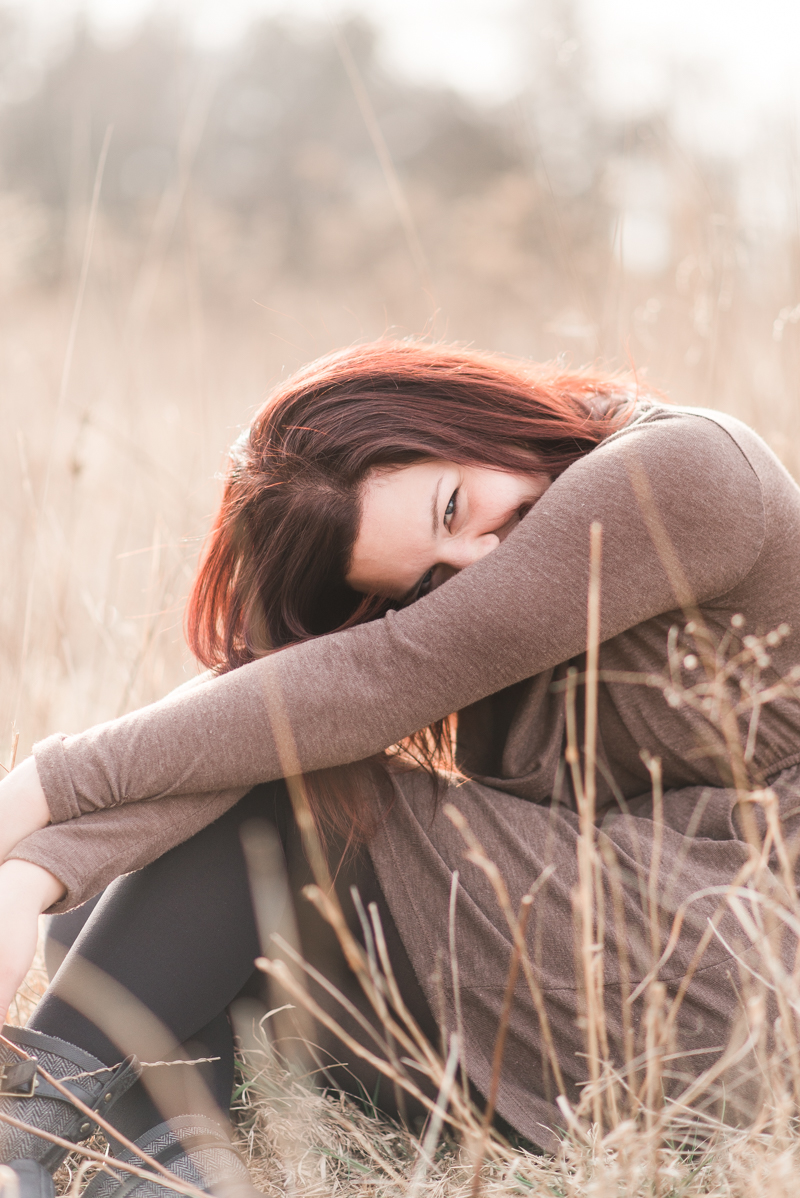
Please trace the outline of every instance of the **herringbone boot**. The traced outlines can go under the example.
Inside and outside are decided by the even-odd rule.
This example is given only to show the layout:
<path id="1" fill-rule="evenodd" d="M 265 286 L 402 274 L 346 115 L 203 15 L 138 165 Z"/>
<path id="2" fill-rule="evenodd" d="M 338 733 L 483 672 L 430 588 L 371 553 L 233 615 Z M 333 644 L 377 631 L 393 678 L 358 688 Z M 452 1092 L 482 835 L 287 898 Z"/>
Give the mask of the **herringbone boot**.
<path id="1" fill-rule="evenodd" d="M 3 1037 L 23 1050 L 30 1060 L 0 1041 L 0 1113 L 24 1122 L 32 1129 L 43 1131 L 75 1143 L 88 1139 L 98 1126 L 40 1075 L 37 1066 L 42 1068 L 87 1106 L 105 1117 L 117 1101 L 138 1079 L 140 1068 L 135 1058 L 129 1058 L 115 1067 L 106 1067 L 92 1055 L 69 1043 L 30 1029 L 3 1027 Z M 37 1136 L 34 1130 L 22 1130 L 0 1121 L 0 1162 L 8 1163 L 22 1158 L 36 1161 L 53 1172 L 67 1155 L 68 1149 Z"/>
<path id="2" fill-rule="evenodd" d="M 181 1116 L 158 1125 L 142 1135 L 135 1143 L 143 1152 L 167 1168 L 176 1178 L 218 1198 L 261 1198 L 261 1194 L 252 1185 L 246 1165 L 233 1146 L 226 1132 L 212 1120 L 201 1116 Z M 97 1174 L 83 1193 L 82 1198 L 175 1198 L 175 1192 L 160 1184 L 158 1174 L 154 1173 L 152 1182 L 120 1170 L 115 1177 L 105 1172 Z M 114 1154 L 117 1159 L 141 1166 L 143 1162 L 126 1149 Z"/>

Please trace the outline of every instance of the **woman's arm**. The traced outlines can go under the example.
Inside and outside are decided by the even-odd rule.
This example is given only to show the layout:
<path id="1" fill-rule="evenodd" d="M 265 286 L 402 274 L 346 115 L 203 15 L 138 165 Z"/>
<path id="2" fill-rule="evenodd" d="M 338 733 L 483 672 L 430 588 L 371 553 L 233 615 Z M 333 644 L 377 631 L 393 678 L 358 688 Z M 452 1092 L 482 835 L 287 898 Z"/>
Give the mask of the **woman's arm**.
<path id="1" fill-rule="evenodd" d="M 46 910 L 68 910 L 90 899 L 120 874 L 142 867 L 220 816 L 243 795 L 241 790 L 210 795 L 181 797 L 167 802 L 160 821 L 154 821 L 135 809 L 122 829 L 107 820 L 97 828 L 97 816 L 86 816 L 79 831 L 74 824 L 50 826 L 50 813 L 34 757 L 29 757 L 0 781 L 0 862 L 10 864 L 7 870 L 0 864 L 0 928 L 4 928 L 1 904 L 16 901 L 14 925 L 25 926 Z M 12 975 L 19 971 L 8 965 L 5 943 L 0 949 L 0 1023 L 6 1012 L 4 968 Z M 213 676 L 209 671 L 180 685 L 171 694 L 183 693 Z"/>
<path id="2" fill-rule="evenodd" d="M 46 868 L 23 860 L 9 860 L 0 865 L 0 1027 L 5 1021 L 9 1006 L 31 965 L 36 951 L 39 915 L 62 897 L 65 888 L 57 877 Z M 34 760 L 31 756 L 0 781 L 0 861 L 29 835 L 46 827 L 50 820 L 50 814 Z"/>
<path id="3" fill-rule="evenodd" d="M 64 823 L 51 825 L 26 837 L 12 850 L 9 859 L 30 864 L 57 878 L 62 892 L 49 909 L 49 914 L 69 910 L 86 902 L 122 874 L 142 868 L 220 817 L 247 792 L 240 788 L 208 795 L 173 796 L 156 803 L 147 802 L 127 804 L 122 807 L 91 813 Z"/>
<path id="4" fill-rule="evenodd" d="M 0 780 L 0 863 L 6 858 L 20 841 L 49 824 L 51 820 L 51 814 L 39 776 L 35 758 L 31 756 Z M 188 680 L 172 691 L 171 695 L 183 694 L 213 677 L 212 671 L 207 671 L 197 677 Z"/>
<path id="5" fill-rule="evenodd" d="M 609 639 L 645 620 L 678 607 L 684 578 L 698 603 L 727 593 L 748 574 L 758 558 L 766 529 L 760 481 L 733 437 L 710 418 L 666 410 L 610 439 L 558 478 L 522 523 L 498 549 L 413 606 L 375 622 L 287 649 L 76 737 L 52 738 L 36 747 L 37 763 L 53 821 L 71 819 L 87 812 L 152 798 L 217 791 L 362 759 L 459 708 L 577 655 L 585 648 L 589 529 L 594 520 L 604 525 L 602 640 Z"/>
<path id="6" fill-rule="evenodd" d="M 36 951 L 39 915 L 62 897 L 65 888 L 57 876 L 41 865 L 21 860 L 6 860 L 0 866 L 0 1026 L 4 1023 L 10 1005 L 32 963 Z M 50 820 L 50 813 L 40 781 L 34 758 L 30 756 L 0 781 L 0 862 L 24 839 L 46 827 Z"/>
<path id="7" fill-rule="evenodd" d="M 40 781 L 35 759 L 31 757 L 22 762 L 0 781 L 0 862 L 4 859 L 16 844 L 31 833 L 46 826 L 50 821 L 50 813 Z"/>
<path id="8" fill-rule="evenodd" d="M 38 916 L 61 897 L 63 887 L 59 880 L 46 870 L 27 862 L 14 860 L 0 864 L 0 1026 L 4 1023 L 10 1005 L 33 961 L 36 949 L 38 930 Z"/>

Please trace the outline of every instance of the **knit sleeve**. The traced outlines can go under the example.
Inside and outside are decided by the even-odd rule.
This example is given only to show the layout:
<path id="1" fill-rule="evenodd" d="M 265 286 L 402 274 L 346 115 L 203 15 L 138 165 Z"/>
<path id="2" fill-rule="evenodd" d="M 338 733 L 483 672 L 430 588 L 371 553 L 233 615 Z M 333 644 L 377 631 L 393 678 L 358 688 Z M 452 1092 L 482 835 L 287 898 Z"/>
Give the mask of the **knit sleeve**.
<path id="1" fill-rule="evenodd" d="M 172 796 L 157 803 L 145 802 L 131 803 L 115 809 L 95 812 L 41 829 L 22 840 L 6 858 L 28 861 L 47 870 L 62 882 L 66 891 L 61 900 L 50 909 L 51 914 L 67 911 L 86 902 L 122 874 L 142 868 L 220 817 L 242 797 L 245 792 L 240 788 L 206 795 Z"/>

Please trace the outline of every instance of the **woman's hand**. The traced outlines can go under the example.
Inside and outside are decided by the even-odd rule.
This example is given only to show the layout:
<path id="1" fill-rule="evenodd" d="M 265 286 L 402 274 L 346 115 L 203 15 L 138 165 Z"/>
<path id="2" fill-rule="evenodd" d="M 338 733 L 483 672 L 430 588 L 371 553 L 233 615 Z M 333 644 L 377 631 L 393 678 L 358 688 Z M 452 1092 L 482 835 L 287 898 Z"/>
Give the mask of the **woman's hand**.
<path id="1" fill-rule="evenodd" d="M 30 756 L 0 781 L 0 862 L 23 839 L 33 832 L 46 826 L 50 821 L 50 814 L 34 758 Z"/>
<path id="2" fill-rule="evenodd" d="M 0 866 L 0 1026 L 5 1022 L 9 1007 L 32 963 L 36 951 L 38 930 L 38 915 L 60 899 L 64 892 L 64 885 L 45 869 L 22 860 L 10 860 Z"/>

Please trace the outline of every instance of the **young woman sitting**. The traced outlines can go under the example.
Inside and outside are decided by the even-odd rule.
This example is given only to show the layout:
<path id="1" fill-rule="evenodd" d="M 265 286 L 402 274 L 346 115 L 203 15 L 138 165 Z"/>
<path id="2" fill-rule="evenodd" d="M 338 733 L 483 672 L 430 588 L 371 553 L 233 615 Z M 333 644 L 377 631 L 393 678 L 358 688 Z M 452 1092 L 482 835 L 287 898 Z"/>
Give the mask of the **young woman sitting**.
<path id="1" fill-rule="evenodd" d="M 761 439 L 731 416 L 667 405 L 627 379 L 544 367 L 445 346 L 380 341 L 324 357 L 281 384 L 233 447 L 222 501 L 187 608 L 188 643 L 208 674 L 148 707 L 75 736 L 49 736 L 0 786 L 0 1009 L 7 1007 L 32 958 L 38 913 L 50 911 L 50 956 L 67 955 L 27 1027 L 3 1033 L 56 1076 L 73 1078 L 86 1102 L 148 1153 L 203 1189 L 247 1189 L 247 1178 L 222 1129 L 233 1080 L 232 1004 L 263 997 L 258 920 L 245 861 L 254 819 L 270 826 L 282 847 L 303 956 L 374 1022 L 329 927 L 300 892 L 312 876 L 285 779 L 301 775 L 353 935 L 364 935 L 350 888 L 377 905 L 403 1000 L 433 1042 L 463 1026 L 463 1062 L 478 1103 L 487 1097 L 513 937 L 486 872 L 465 857 L 465 840 L 447 813 L 455 806 L 505 880 L 513 908 L 536 890 L 525 938 L 541 1003 L 521 973 L 510 1014 L 496 1109 L 509 1126 L 546 1151 L 555 1147 L 564 1118 L 558 1095 L 575 1105 L 587 1080 L 584 974 L 574 955 L 583 775 L 596 777 L 594 885 L 604 910 L 602 976 L 608 1056 L 622 1073 L 645 1047 L 643 982 L 658 962 L 667 1003 L 679 997 L 665 1091 L 674 1094 L 721 1058 L 739 1013 L 738 974 L 728 947 L 735 940 L 745 964 L 755 950 L 719 896 L 753 861 L 764 805 L 745 799 L 769 786 L 790 842 L 800 811 L 800 706 L 785 678 L 800 659 L 800 491 Z M 0 1112 L 73 1142 L 87 1136 L 91 1123 L 45 1085 L 26 1097 L 6 1085 Z M 373 1095 L 381 1078 L 320 1025 L 313 1033 L 320 1084 Z M 585 686 L 591 526 L 602 526 L 597 711 Z M 759 1097 L 754 1045 L 725 1074 L 725 1118 L 744 1118 Z M 53 1170 L 66 1149 L 0 1121 L 0 1160 L 33 1159 Z M 712 658 L 722 668 L 726 652 L 745 663 L 728 677 L 729 707 L 701 702 Z M 89 1198 L 167 1195 L 163 1186 L 98 1175 Z M 212 1063 L 136 1073 L 124 1057 L 145 1059 L 162 1041 L 174 1053 Z M 578 747 L 596 732 L 596 763 L 565 764 L 571 686 Z M 750 636 L 769 703 L 740 704 Z M 460 993 L 448 967 L 453 901 Z M 383 1078 L 376 1105 L 395 1114 L 393 1087 Z M 323 984 L 310 981 L 311 995 L 326 1010 L 335 1006 Z M 677 939 L 665 953 L 674 914 L 684 909 Z M 7 1071 L 22 1058 L 0 1044 Z M 354 1038 L 366 1032 L 336 1007 Z"/>

